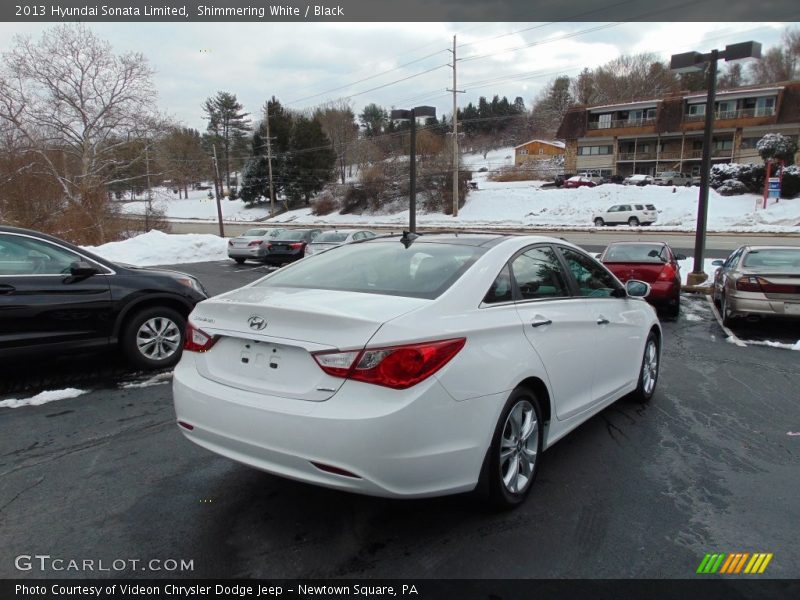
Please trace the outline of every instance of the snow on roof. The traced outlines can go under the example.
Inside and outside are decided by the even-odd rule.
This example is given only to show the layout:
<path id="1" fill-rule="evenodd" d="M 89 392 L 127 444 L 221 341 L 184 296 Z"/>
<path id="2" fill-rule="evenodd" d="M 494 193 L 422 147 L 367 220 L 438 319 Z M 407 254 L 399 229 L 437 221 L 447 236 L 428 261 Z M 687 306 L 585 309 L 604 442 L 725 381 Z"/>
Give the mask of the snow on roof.
<path id="1" fill-rule="evenodd" d="M 514 147 L 515 150 L 522 147 L 532 143 L 536 143 L 536 142 L 553 146 L 561 149 L 565 149 L 565 143 L 558 141 L 550 141 L 538 139 L 534 139 Z"/>
<path id="2" fill-rule="evenodd" d="M 716 93 L 716 99 L 723 98 L 734 99 L 754 97 L 765 96 L 776 94 L 785 88 L 778 87 L 746 89 L 742 90 L 737 89 L 735 90 L 721 91 Z M 706 102 L 707 97 L 706 93 L 684 96 L 684 99 L 691 104 Z"/>
<path id="3" fill-rule="evenodd" d="M 611 104 L 606 105 L 594 106 L 588 108 L 589 112 L 597 112 L 620 109 L 627 109 L 651 107 L 655 107 L 662 99 L 653 99 L 651 100 L 644 100 L 625 103 Z"/>

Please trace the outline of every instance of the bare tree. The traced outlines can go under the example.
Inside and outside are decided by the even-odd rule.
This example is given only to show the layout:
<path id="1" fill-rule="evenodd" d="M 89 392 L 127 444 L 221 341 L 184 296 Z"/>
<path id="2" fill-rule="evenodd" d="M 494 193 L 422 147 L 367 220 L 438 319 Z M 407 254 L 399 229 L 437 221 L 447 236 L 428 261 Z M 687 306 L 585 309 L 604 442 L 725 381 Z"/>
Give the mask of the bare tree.
<path id="1" fill-rule="evenodd" d="M 120 172 L 117 149 L 134 139 L 142 138 L 156 122 L 154 106 L 155 92 L 151 80 L 153 72 L 144 56 L 138 53 L 114 54 L 109 43 L 100 39 L 84 24 L 65 24 L 49 29 L 35 43 L 30 37 L 16 36 L 12 49 L 3 55 L 3 65 L 0 69 L 0 121 L 4 131 L 12 133 L 25 153 L 35 154 L 39 165 L 59 183 L 67 208 L 80 214 L 87 228 L 84 241 L 100 244 L 106 238 L 105 227 L 108 216 L 107 185 L 114 183 L 114 172 Z"/>
<path id="2" fill-rule="evenodd" d="M 337 169 L 341 183 L 345 184 L 346 172 L 349 162 L 348 157 L 354 143 L 358 137 L 359 128 L 355 121 L 355 116 L 352 110 L 349 100 L 341 100 L 337 102 L 332 102 L 314 111 L 313 118 L 319 121 L 324 132 L 331 141 L 334 150 L 337 156 Z"/>

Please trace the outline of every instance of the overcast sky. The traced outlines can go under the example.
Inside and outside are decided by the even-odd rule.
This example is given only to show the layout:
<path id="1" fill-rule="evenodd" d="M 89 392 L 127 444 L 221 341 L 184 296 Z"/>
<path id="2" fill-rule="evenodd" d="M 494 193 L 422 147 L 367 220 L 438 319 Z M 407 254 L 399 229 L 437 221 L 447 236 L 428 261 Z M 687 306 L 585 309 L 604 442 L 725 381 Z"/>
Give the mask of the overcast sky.
<path id="1" fill-rule="evenodd" d="M 626 53 L 653 52 L 667 59 L 671 54 L 693 50 L 704 51 L 749 39 L 761 42 L 765 49 L 779 43 L 785 23 L 515 23 L 96 23 L 89 26 L 101 37 L 111 42 L 116 52 L 136 51 L 144 54 L 154 68 L 160 110 L 187 125 L 204 131 L 206 124 L 201 107 L 203 100 L 220 90 L 233 92 L 257 121 L 266 100 L 274 94 L 287 106 L 302 109 L 348 96 L 356 113 L 371 101 L 387 107 L 408 108 L 424 104 L 436 106 L 439 114 L 452 112 L 452 96 L 444 90 L 452 87 L 451 53 L 453 34 L 458 35 L 458 71 L 459 105 L 477 101 L 479 96 L 506 95 L 510 102 L 520 95 L 529 108 L 532 100 L 547 82 L 559 74 L 574 76 L 585 67 L 593 68 Z M 0 23 L 0 52 L 10 48 L 14 33 L 38 35 L 53 24 Z"/>

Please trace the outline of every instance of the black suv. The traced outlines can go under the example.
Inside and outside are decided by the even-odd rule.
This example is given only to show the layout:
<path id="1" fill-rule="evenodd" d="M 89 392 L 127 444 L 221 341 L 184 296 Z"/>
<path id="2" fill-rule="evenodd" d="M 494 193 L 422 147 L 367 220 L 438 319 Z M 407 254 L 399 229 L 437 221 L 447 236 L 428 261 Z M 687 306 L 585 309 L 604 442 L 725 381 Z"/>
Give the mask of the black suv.
<path id="1" fill-rule="evenodd" d="M 136 267 L 113 263 L 57 238 L 30 230 L 0 226 L 0 360 L 39 354 L 118 346 L 132 363 L 141 368 L 160 368 L 173 366 L 178 361 L 183 347 L 186 318 L 196 304 L 208 296 L 200 282 L 192 276 L 179 272 Z"/>

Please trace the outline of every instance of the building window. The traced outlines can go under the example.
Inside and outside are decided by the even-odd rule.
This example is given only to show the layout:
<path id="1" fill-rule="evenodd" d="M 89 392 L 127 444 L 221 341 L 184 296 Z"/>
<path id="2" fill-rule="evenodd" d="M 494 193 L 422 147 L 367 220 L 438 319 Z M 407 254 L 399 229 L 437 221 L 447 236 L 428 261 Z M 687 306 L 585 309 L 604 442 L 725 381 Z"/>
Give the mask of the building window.
<path id="1" fill-rule="evenodd" d="M 528 154 L 528 150 L 526 149 L 521 149 L 517 152 L 521 155 L 526 155 Z"/>
<path id="2" fill-rule="evenodd" d="M 605 114 L 599 114 L 598 124 L 599 122 L 598 128 L 602 129 L 611 127 L 612 117 L 611 113 Z"/>
<path id="3" fill-rule="evenodd" d="M 539 149 L 539 154 L 542 155 L 544 154 L 544 149 L 542 148 Z"/>
<path id="4" fill-rule="evenodd" d="M 689 107 L 689 115 L 695 115 L 699 116 L 701 115 L 705 115 L 705 104 L 690 104 Z"/>
<path id="5" fill-rule="evenodd" d="M 601 146 L 583 146 L 578 148 L 578 155 L 586 156 L 591 155 L 609 155 L 613 153 L 613 146 L 609 145 L 605 145 Z"/>
<path id="6" fill-rule="evenodd" d="M 736 101 L 722 101 L 717 103 L 717 118 L 725 119 L 726 118 L 736 118 Z"/>
<path id="7" fill-rule="evenodd" d="M 714 150 L 732 150 L 733 146 L 733 140 L 727 139 L 729 140 L 715 140 L 713 146 Z"/>
<path id="8" fill-rule="evenodd" d="M 769 116 L 774 114 L 775 110 L 775 97 L 763 97 L 757 99 L 756 104 L 755 112 L 755 116 Z"/>
<path id="9" fill-rule="evenodd" d="M 741 145 L 741 149 L 745 150 L 746 149 L 755 149 L 759 140 L 762 138 L 760 137 L 748 137 L 742 139 Z"/>

